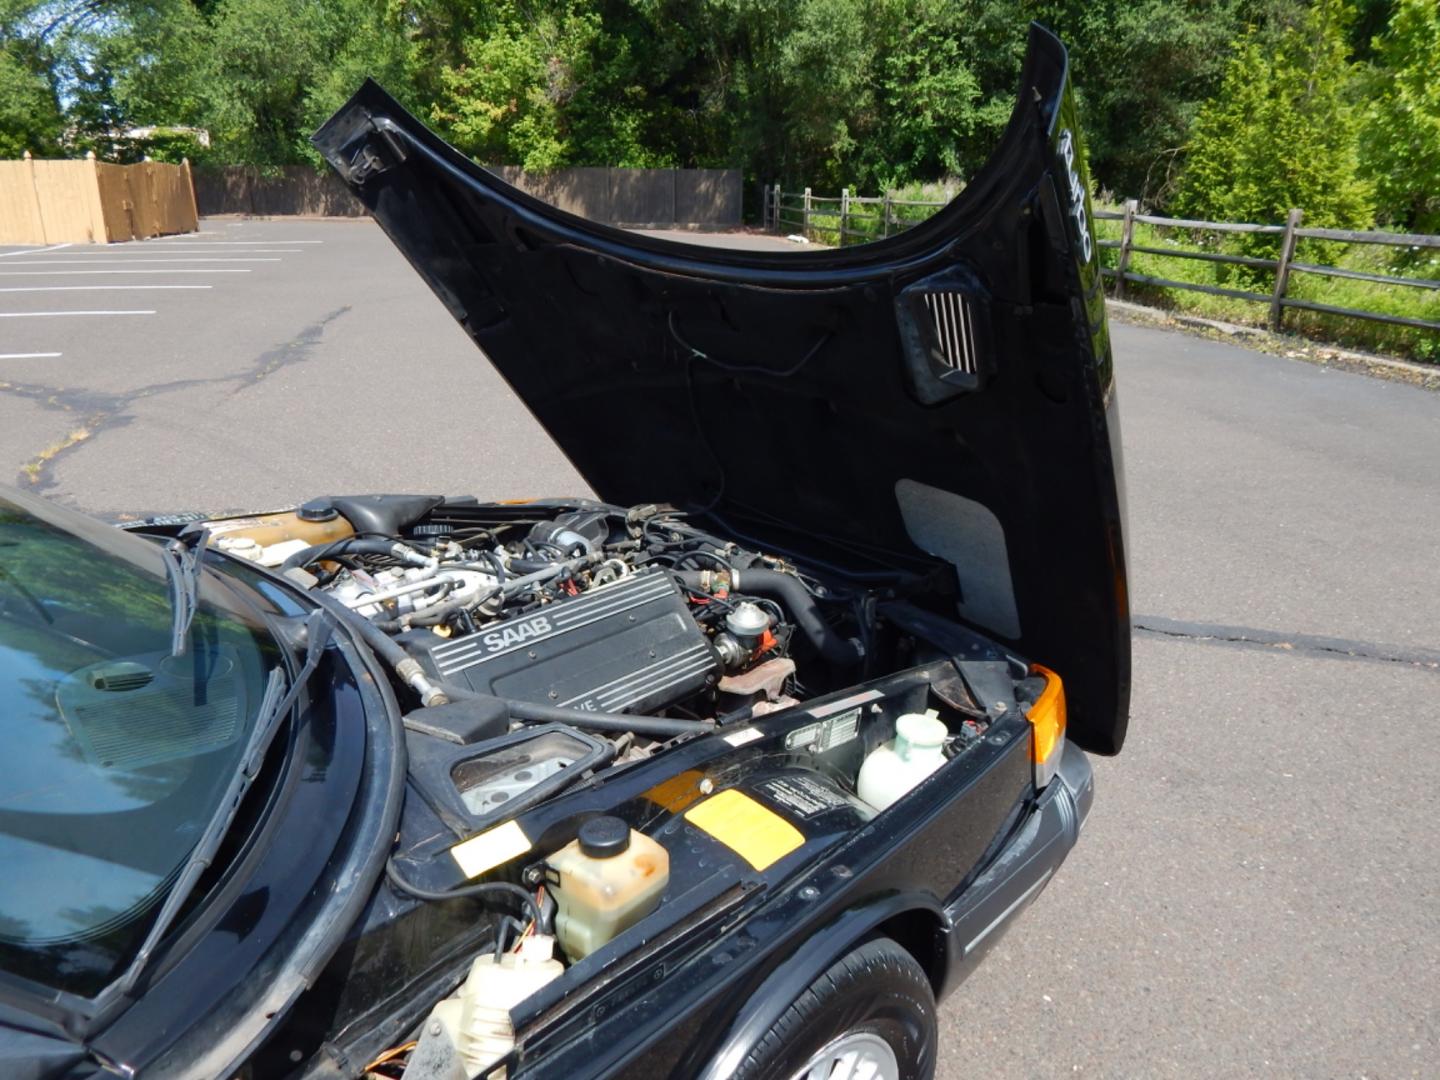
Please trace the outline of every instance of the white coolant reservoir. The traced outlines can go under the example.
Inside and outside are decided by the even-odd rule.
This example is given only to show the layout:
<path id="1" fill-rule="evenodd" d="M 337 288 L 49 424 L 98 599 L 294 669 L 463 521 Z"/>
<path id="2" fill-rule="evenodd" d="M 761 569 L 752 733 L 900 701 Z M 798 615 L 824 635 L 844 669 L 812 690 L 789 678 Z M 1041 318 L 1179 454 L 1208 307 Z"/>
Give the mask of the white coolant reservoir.
<path id="1" fill-rule="evenodd" d="M 857 790 L 860 799 L 878 810 L 884 810 L 945 763 L 943 747 L 949 731 L 934 709 L 922 714 L 904 714 L 896 720 L 896 739 L 879 747 L 866 758 L 859 772 Z"/>
<path id="2" fill-rule="evenodd" d="M 475 958 L 467 978 L 455 995 L 437 1004 L 422 1029 L 421 1039 L 403 1075 L 406 1080 L 460 1080 L 461 1073 L 469 1080 L 493 1065 L 513 1048 L 516 1039 L 509 1010 L 563 973 L 564 967 L 554 956 L 554 937 L 538 933 L 523 939 L 518 948 L 497 958 L 490 952 Z M 504 1071 L 497 1074 L 498 1080 L 503 1080 Z"/>
<path id="3" fill-rule="evenodd" d="M 632 829 L 618 817 L 599 816 L 582 823 L 577 839 L 548 858 L 550 888 L 558 907 L 555 922 L 556 936 L 565 955 L 574 962 L 588 955 L 655 909 L 669 880 L 669 858 L 666 849 L 650 837 Z"/>

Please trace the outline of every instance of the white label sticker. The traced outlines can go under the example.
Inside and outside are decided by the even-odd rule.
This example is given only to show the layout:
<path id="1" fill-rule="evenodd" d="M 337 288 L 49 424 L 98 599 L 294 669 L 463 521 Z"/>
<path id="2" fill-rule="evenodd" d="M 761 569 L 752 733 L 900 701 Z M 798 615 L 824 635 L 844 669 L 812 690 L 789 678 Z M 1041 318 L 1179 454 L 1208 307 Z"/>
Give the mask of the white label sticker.
<path id="1" fill-rule="evenodd" d="M 763 737 L 763 733 L 757 729 L 750 727 L 723 736 L 724 740 L 734 747 L 740 747 Z"/>

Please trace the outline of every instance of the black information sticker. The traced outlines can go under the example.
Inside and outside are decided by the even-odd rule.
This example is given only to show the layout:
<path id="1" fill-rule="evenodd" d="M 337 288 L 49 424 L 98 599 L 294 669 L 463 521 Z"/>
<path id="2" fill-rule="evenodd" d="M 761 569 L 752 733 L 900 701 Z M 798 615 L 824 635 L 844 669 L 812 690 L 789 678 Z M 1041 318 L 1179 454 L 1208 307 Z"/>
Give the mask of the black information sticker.
<path id="1" fill-rule="evenodd" d="M 790 776 L 766 780 L 758 785 L 761 792 L 777 804 L 799 817 L 807 819 L 830 810 L 850 806 L 845 797 L 828 785 L 813 778 L 805 776 Z"/>

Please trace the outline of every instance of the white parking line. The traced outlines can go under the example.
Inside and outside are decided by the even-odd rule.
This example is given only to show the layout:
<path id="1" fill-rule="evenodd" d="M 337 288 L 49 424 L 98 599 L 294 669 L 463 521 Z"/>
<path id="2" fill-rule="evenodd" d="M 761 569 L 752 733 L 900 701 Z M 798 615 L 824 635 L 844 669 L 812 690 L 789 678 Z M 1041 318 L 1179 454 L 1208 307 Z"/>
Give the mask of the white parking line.
<path id="1" fill-rule="evenodd" d="M 191 258 L 140 258 L 126 261 L 137 263 L 188 263 L 211 262 L 278 262 L 283 260 L 278 258 L 266 257 L 241 257 L 219 256 L 203 257 Z M 56 257 L 51 260 L 28 261 L 20 260 L 6 265 L 65 265 L 114 263 L 109 259 L 98 259 L 82 257 Z"/>
<path id="2" fill-rule="evenodd" d="M 237 257 L 242 255 L 283 253 L 305 253 L 303 248 L 254 248 L 242 253 L 222 251 L 209 245 L 195 245 L 185 247 L 186 252 L 195 251 L 205 253 L 216 253 L 231 257 Z M 129 256 L 154 252 L 155 248 L 144 246 L 130 247 L 98 248 L 86 251 L 82 254 L 91 255 Z"/>
<path id="3" fill-rule="evenodd" d="M 212 289 L 213 285 L 163 284 L 100 284 L 96 285 L 59 285 L 0 287 L 0 293 L 11 293 L 119 290 L 207 290 Z"/>
<path id="4" fill-rule="evenodd" d="M 57 358 L 62 356 L 63 354 L 59 352 L 32 352 L 30 353 L 0 353 L 0 360 L 13 359 L 48 358 Z"/>
<path id="5" fill-rule="evenodd" d="M 275 239 L 260 241 L 243 241 L 221 240 L 213 241 L 194 239 L 183 237 L 170 237 L 149 241 L 144 243 L 158 243 L 162 242 L 173 245 L 187 246 L 192 245 L 258 246 L 270 244 L 278 244 L 316 245 L 325 243 L 320 240 L 307 240 Z"/>
<path id="6" fill-rule="evenodd" d="M 13 312 L 0 312 L 0 318 L 58 317 L 79 316 L 112 316 L 135 315 L 153 315 L 157 312 L 153 310 L 85 310 L 63 311 Z"/>
<path id="7" fill-rule="evenodd" d="M 45 252 L 57 250 L 71 246 L 69 243 L 61 243 L 52 246 L 36 249 L 27 249 L 23 248 L 15 251 L 0 253 L 0 258 L 23 254 L 40 254 Z"/>
<path id="8" fill-rule="evenodd" d="M 203 269 L 193 269 L 95 270 L 48 270 L 0 271 L 0 276 L 44 276 L 67 275 L 133 275 L 160 274 L 167 275 L 190 274 L 222 274 L 249 273 L 253 271 L 249 268 L 238 269 L 224 268 L 207 268 Z"/>

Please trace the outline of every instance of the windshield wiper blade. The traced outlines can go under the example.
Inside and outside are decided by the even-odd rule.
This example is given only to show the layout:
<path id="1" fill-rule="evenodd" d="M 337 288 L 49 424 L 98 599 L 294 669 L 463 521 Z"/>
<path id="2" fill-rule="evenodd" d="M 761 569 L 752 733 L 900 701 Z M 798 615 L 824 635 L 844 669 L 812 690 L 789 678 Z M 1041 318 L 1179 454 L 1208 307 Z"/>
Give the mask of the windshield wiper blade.
<path id="1" fill-rule="evenodd" d="M 203 873 L 210 865 L 236 816 L 244 795 L 260 771 L 271 744 L 291 711 L 300 692 L 317 668 L 336 625 L 333 615 L 322 609 L 312 613 L 306 620 L 306 649 L 304 662 L 287 691 L 284 670 L 280 666 L 271 670 L 253 728 L 236 770 L 227 787 L 215 815 L 211 819 L 177 878 L 134 959 L 119 982 L 120 993 L 129 995 L 161 940 L 180 912 L 188 896 Z"/>
<path id="2" fill-rule="evenodd" d="M 164 544 L 165 564 L 171 593 L 172 615 L 171 655 L 178 658 L 186 652 L 189 631 L 198 607 L 199 597 L 199 582 L 204 553 L 209 541 L 209 531 L 202 528 L 186 531 Z"/>

